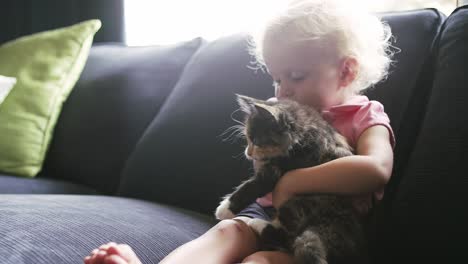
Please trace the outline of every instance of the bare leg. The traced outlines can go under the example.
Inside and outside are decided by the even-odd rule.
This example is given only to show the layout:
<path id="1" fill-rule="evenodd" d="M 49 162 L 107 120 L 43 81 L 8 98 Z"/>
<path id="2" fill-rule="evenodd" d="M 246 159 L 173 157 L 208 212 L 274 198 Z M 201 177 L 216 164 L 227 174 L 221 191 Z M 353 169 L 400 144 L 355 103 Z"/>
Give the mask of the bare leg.
<path id="1" fill-rule="evenodd" d="M 167 264 L 187 263 L 187 260 L 194 264 L 200 263 L 207 264 L 227 264 L 238 263 L 247 256 L 258 250 L 257 234 L 246 224 L 252 219 L 245 217 L 238 217 L 231 220 L 223 220 L 200 237 L 181 246 L 164 258 L 160 263 Z M 109 243 L 95 250 L 84 260 L 85 264 L 141 264 L 141 263 L 131 248 L 127 245 Z"/>
<path id="2" fill-rule="evenodd" d="M 186 264 L 188 259 L 194 264 L 198 263 L 209 264 L 230 264 L 239 262 L 249 255 L 258 250 L 257 241 L 257 236 L 246 223 L 251 218 L 243 217 L 236 217 L 235 219 L 222 221 L 198 238 L 187 243 L 179 247 L 163 259 L 159 264 L 173 264 L 182 263 Z"/>

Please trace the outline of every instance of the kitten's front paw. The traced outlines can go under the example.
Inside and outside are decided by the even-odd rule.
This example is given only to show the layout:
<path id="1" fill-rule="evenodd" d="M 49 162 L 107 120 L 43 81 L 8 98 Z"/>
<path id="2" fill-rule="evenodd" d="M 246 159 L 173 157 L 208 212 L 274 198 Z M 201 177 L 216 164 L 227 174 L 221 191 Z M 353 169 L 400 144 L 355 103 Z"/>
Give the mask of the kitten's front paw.
<path id="1" fill-rule="evenodd" d="M 253 230 L 259 235 L 261 234 L 263 230 L 270 222 L 263 220 L 264 219 L 253 218 L 248 222 L 248 226 Z"/>
<path id="2" fill-rule="evenodd" d="M 231 210 L 229 209 L 230 205 L 230 203 L 228 199 L 224 199 L 217 208 L 215 214 L 216 218 L 220 220 L 229 219 L 231 219 L 235 217 L 235 216 Z"/>

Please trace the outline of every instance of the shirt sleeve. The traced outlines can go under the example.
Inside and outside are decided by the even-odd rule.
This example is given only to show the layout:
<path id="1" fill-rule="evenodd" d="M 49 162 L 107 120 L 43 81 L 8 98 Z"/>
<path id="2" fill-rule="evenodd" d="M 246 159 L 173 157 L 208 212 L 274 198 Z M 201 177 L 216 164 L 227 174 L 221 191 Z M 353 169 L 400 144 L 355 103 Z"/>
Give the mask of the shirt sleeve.
<path id="1" fill-rule="evenodd" d="M 381 125 L 387 128 L 390 135 L 389 140 L 393 149 L 395 146 L 395 138 L 393 130 L 390 124 L 390 120 L 388 116 L 384 110 L 384 106 L 380 102 L 376 101 L 370 101 L 360 108 L 356 114 L 354 120 L 354 133 L 357 145 L 357 140 L 366 129 L 373 126 L 377 125 Z"/>

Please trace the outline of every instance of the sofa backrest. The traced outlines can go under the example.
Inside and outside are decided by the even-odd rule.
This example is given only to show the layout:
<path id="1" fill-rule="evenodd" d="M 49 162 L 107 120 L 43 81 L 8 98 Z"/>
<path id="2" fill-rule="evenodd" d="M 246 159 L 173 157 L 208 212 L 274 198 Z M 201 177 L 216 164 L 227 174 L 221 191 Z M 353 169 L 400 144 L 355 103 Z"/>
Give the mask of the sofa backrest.
<path id="1" fill-rule="evenodd" d="M 97 45 L 92 48 L 89 58 L 80 79 L 63 107 L 45 163 L 41 176 L 63 179 L 87 185 L 94 188 L 103 193 L 114 194 L 119 183 L 121 172 L 127 159 L 140 137 L 164 103 L 167 97 L 171 92 L 187 62 L 198 48 L 205 42 L 200 39 L 195 39 L 191 41 L 168 46 L 140 47 L 127 47 L 116 44 Z"/>
<path id="2" fill-rule="evenodd" d="M 455 263 L 464 258 L 466 251 L 466 238 L 468 234 L 468 198 L 466 194 L 468 189 L 468 118 L 466 117 L 468 101 L 468 5 L 454 11 L 445 21 L 434 49 L 433 78 L 425 114 L 420 126 L 419 133 L 407 161 L 394 195 L 393 199 L 387 201 L 384 213 L 379 220 L 375 243 L 377 247 L 376 254 L 382 263 Z"/>
<path id="3" fill-rule="evenodd" d="M 223 141 L 221 135 L 227 128 L 237 124 L 229 117 L 238 108 L 235 101 L 235 93 L 261 98 L 271 97 L 274 93 L 270 77 L 260 71 L 256 73 L 247 67 L 252 60 L 247 51 L 246 35 L 236 35 L 212 42 L 201 48 L 192 58 L 161 110 L 148 128 L 130 157 L 124 171 L 119 194 L 173 204 L 211 214 L 222 196 L 229 192 L 252 173 L 251 166 L 242 156 L 243 148 L 242 141 L 233 144 Z M 395 45 L 402 50 L 395 57 L 396 62 L 388 79 L 368 92 L 369 97 L 381 101 L 390 117 L 397 139 L 396 164 L 405 164 L 414 144 L 430 91 L 432 48 L 444 16 L 432 9 L 383 14 L 383 19 L 388 22 L 392 29 L 396 39 Z M 237 114 L 233 114 L 237 119 L 242 118 Z"/>
<path id="4" fill-rule="evenodd" d="M 161 110 L 148 128 L 132 154 L 124 171 L 119 194 L 173 204 L 203 212 L 211 212 L 220 197 L 249 175 L 250 164 L 242 157 L 243 149 L 241 141 L 236 142 L 222 141 L 228 137 L 222 133 L 236 123 L 231 119 L 231 115 L 238 108 L 233 93 L 246 94 L 260 98 L 273 97 L 272 80 L 268 75 L 253 71 L 248 68 L 251 58 L 246 49 L 246 35 L 236 35 L 217 40 L 207 44 L 198 51 L 187 65 L 183 74 Z M 242 118 L 234 113 L 234 118 Z"/>
<path id="5" fill-rule="evenodd" d="M 394 34 L 395 46 L 401 50 L 394 55 L 394 63 L 390 70 L 391 74 L 388 79 L 379 84 L 365 93 L 371 98 L 380 101 L 383 105 L 390 118 L 392 127 L 395 133 L 397 140 L 394 152 L 395 158 L 392 179 L 386 189 L 386 198 L 391 199 L 397 187 L 407 163 L 408 158 L 412 150 L 425 113 L 433 79 L 434 65 L 434 46 L 441 28 L 445 15 L 434 9 L 426 9 L 414 11 L 399 12 L 383 14 L 382 18 L 389 23 Z"/>

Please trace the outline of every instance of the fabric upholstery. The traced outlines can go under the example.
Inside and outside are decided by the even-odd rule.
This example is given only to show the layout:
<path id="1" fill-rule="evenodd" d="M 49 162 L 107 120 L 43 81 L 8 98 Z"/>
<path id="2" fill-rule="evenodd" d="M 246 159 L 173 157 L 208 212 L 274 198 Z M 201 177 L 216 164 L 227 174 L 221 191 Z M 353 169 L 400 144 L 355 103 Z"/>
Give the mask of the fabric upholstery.
<path id="1" fill-rule="evenodd" d="M 214 221 L 207 217 L 196 213 L 168 206 L 130 199 L 100 196 L 66 195 L 0 195 L 0 254 L 2 258 L 2 263 L 9 264 L 60 263 L 83 263 L 83 258 L 99 245 L 111 241 L 129 244 L 145 264 L 156 263 L 171 251 L 182 244 L 191 240 L 205 232 L 213 225 Z"/>
<path id="2" fill-rule="evenodd" d="M 64 106 L 47 159 L 44 166 L 44 175 L 80 183 L 91 186 L 102 192 L 110 194 L 114 193 L 120 180 L 121 171 L 127 159 L 143 132 L 156 115 L 175 85 L 188 60 L 203 42 L 200 38 L 190 41 L 168 46 L 136 47 L 127 47 L 120 45 L 106 45 L 93 47 L 87 64 L 81 77 L 69 99 Z"/>
<path id="3" fill-rule="evenodd" d="M 42 177 L 34 178 L 21 178 L 13 176 L 0 175 L 0 194 L 100 194 L 95 190 L 85 186 L 61 180 L 55 179 L 50 179 Z"/>
<path id="4" fill-rule="evenodd" d="M 207 213 L 213 212 L 220 197 L 248 175 L 249 163 L 245 161 L 241 144 L 224 141 L 227 137 L 223 132 L 236 123 L 229 117 L 237 108 L 234 93 L 247 94 L 261 99 L 273 96 L 272 81 L 268 76 L 259 72 L 255 74 L 248 66 L 251 59 L 246 50 L 246 39 L 244 35 L 235 35 L 211 42 L 199 50 L 190 61 L 176 86 L 157 116 L 150 125 L 130 157 L 123 175 L 119 195 L 135 197 L 171 204 Z M 234 117 L 240 119 L 238 112 Z"/>
<path id="5" fill-rule="evenodd" d="M 436 48 L 434 81 L 425 117 L 413 151 L 388 213 L 386 219 L 385 233 L 380 234 L 381 256 L 387 255 L 388 263 L 410 263 L 415 258 L 420 263 L 455 263 L 464 257 L 466 235 L 468 235 L 468 212 L 466 208 L 468 201 L 466 194 L 468 183 L 466 164 L 468 164 L 468 124 L 467 120 L 468 91 L 466 87 L 468 80 L 468 5 L 455 11 L 445 22 Z M 392 252 L 391 256 L 386 254 Z"/>
<path id="6" fill-rule="evenodd" d="M 434 74 L 434 45 L 445 17 L 442 13 L 434 9 L 423 9 L 425 10 L 395 12 L 383 14 L 382 17 L 391 27 L 394 38 L 395 54 L 388 79 L 380 83 L 373 89 L 366 91 L 369 98 L 380 102 L 385 106 L 385 111 L 389 116 L 397 140 L 394 152 L 394 168 L 390 183 L 386 186 L 386 199 L 391 200 L 400 180 L 410 154 L 412 150 L 424 116 Z"/>

